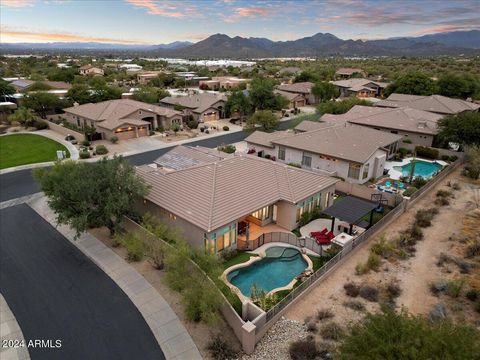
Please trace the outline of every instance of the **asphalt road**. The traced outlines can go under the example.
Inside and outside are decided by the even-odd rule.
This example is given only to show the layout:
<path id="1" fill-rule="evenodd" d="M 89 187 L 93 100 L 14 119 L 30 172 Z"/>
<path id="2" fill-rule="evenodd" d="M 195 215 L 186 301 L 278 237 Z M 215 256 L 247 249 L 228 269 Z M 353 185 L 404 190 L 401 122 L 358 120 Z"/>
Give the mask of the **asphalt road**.
<path id="1" fill-rule="evenodd" d="M 26 340 L 61 340 L 62 347 L 53 349 L 29 348 L 31 360 L 54 359 L 70 360 L 103 359 L 166 359 L 150 329 L 137 309 L 123 291 L 100 269 L 26 204 L 23 204 L 0 210 L 0 290 L 16 317 Z"/>

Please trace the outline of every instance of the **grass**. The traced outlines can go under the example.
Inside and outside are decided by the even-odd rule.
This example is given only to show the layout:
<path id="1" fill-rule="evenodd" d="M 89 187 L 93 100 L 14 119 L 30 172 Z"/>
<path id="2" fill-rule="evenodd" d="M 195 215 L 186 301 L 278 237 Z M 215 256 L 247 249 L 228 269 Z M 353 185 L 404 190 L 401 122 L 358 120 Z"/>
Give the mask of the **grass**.
<path id="1" fill-rule="evenodd" d="M 327 261 L 323 259 L 323 258 L 315 256 L 312 256 L 308 255 L 313 264 L 313 270 L 314 272 L 321 268 L 325 263 Z"/>
<path id="2" fill-rule="evenodd" d="M 241 251 L 239 251 L 238 254 L 227 260 L 222 263 L 224 270 L 234 265 L 242 263 L 248 261 L 252 256 L 256 256 L 258 255 L 252 253 Z"/>
<path id="3" fill-rule="evenodd" d="M 70 155 L 66 147 L 55 141 L 39 135 L 29 134 L 13 134 L 11 135 L 0 137 L 0 147 L 2 156 L 0 158 L 0 169 L 3 169 L 16 166 L 43 162 L 54 161 L 57 159 L 56 154 L 56 150 L 61 150 L 66 151 L 68 158 Z"/>

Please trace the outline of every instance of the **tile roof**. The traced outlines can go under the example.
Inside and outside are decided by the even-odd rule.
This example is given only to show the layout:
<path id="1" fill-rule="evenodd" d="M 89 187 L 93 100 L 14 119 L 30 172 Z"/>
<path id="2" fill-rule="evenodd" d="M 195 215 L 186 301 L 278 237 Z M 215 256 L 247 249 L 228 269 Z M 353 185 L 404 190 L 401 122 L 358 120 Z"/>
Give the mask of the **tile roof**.
<path id="1" fill-rule="evenodd" d="M 300 97 L 302 97 L 302 94 L 289 92 L 281 90 L 276 89 L 275 91 L 274 89 L 274 93 L 280 95 L 284 97 L 290 101 L 292 101 Z"/>
<path id="2" fill-rule="evenodd" d="M 154 163 L 164 168 L 174 170 L 180 170 L 199 165 L 214 162 L 232 156 L 229 154 L 208 148 L 184 146 L 180 145 L 175 147 L 155 160 Z"/>
<path id="3" fill-rule="evenodd" d="M 437 123 L 443 116 L 442 115 L 420 110 L 408 108 L 391 108 L 373 107 L 356 105 L 351 110 L 344 114 L 338 115 L 323 116 L 321 120 L 328 121 L 337 123 L 342 122 L 349 122 L 355 124 L 376 127 L 433 135 L 438 134 Z"/>
<path id="4" fill-rule="evenodd" d="M 218 161 L 177 171 L 166 173 L 148 166 L 136 167 L 137 174 L 143 178 L 150 186 L 150 191 L 146 198 L 150 201 L 203 229 L 208 232 L 230 223 L 265 206 L 273 204 L 281 200 L 293 203 L 300 201 L 335 184 L 337 179 L 254 156 L 244 155 L 238 155 Z"/>
<path id="5" fill-rule="evenodd" d="M 465 111 L 475 111 L 479 109 L 480 105 L 459 99 L 451 98 L 439 95 L 422 96 L 392 93 L 386 100 L 376 103 L 375 106 L 382 107 L 396 107 L 401 106 L 442 114 L 456 114 Z"/>
<path id="6" fill-rule="evenodd" d="M 285 138 L 286 137 L 295 135 L 295 133 L 291 131 L 286 130 L 284 131 L 277 131 L 269 133 L 264 132 L 260 131 L 256 131 L 249 135 L 245 140 L 248 143 L 274 148 L 273 141 L 277 139 Z"/>
<path id="7" fill-rule="evenodd" d="M 356 91 L 360 90 L 365 87 L 368 87 L 369 84 L 374 84 L 379 87 L 384 88 L 389 85 L 387 84 L 389 83 L 375 81 L 367 79 L 361 78 L 354 78 L 350 79 L 334 81 L 331 81 L 331 83 L 339 87 L 350 88 L 353 90 L 351 91 Z"/>
<path id="8" fill-rule="evenodd" d="M 153 112 L 161 116 L 170 117 L 176 115 L 181 115 L 181 113 L 175 110 L 159 106 L 128 99 L 120 99 L 116 100 L 112 100 L 96 103 L 89 103 L 64 109 L 63 111 L 95 121 L 101 122 L 100 126 L 108 129 L 112 129 L 125 123 L 130 123 L 132 122 L 123 121 L 128 118 L 128 116 L 137 111 L 141 110 Z M 147 124 L 149 123 L 141 120 L 135 120 L 138 121 L 142 121 L 142 124 Z M 129 121 L 133 121 L 131 118 Z"/>
<path id="9" fill-rule="evenodd" d="M 295 130 L 301 132 L 305 132 L 314 130 L 323 129 L 327 127 L 333 126 L 333 124 L 327 122 L 319 121 L 315 121 L 305 120 L 301 122 L 295 127 Z"/>
<path id="10" fill-rule="evenodd" d="M 194 109 L 194 111 L 200 113 L 212 107 L 216 103 L 220 101 L 225 101 L 227 100 L 226 96 L 222 94 L 205 93 L 187 96 L 173 97 L 172 96 L 161 99 L 160 102 L 166 104 L 173 105 L 177 104 L 187 108 Z"/>
<path id="11" fill-rule="evenodd" d="M 315 85 L 311 82 L 298 82 L 300 83 L 287 84 L 283 84 L 278 86 L 277 89 L 280 90 L 288 92 L 304 94 L 310 94 L 311 92 L 311 88 Z"/>

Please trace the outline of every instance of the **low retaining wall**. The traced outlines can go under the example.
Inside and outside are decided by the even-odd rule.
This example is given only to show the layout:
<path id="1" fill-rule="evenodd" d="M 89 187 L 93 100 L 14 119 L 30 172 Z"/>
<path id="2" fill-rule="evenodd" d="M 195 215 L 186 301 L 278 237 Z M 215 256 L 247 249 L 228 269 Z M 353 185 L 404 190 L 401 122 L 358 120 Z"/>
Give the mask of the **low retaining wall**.
<path id="1" fill-rule="evenodd" d="M 63 126 L 48 120 L 46 120 L 50 129 L 64 136 L 71 135 L 75 137 L 77 141 L 81 142 L 85 140 L 85 135 L 81 133 Z"/>

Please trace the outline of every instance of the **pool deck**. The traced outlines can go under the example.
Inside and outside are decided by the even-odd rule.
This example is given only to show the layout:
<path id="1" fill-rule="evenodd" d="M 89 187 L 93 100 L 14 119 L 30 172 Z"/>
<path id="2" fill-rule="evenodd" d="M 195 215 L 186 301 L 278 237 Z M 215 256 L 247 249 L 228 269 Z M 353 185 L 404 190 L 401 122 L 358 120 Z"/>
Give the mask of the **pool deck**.
<path id="1" fill-rule="evenodd" d="M 401 161 L 387 161 L 385 164 L 385 169 L 389 169 L 388 177 L 391 179 L 395 180 L 399 180 L 403 176 L 401 171 L 394 169 L 394 167 L 407 165 L 415 158 L 411 157 L 407 157 L 409 158 L 405 158 Z M 448 165 L 448 163 L 444 161 L 440 160 L 431 160 L 420 158 L 417 157 L 415 160 L 431 163 L 436 163 L 440 165 L 444 166 Z"/>

